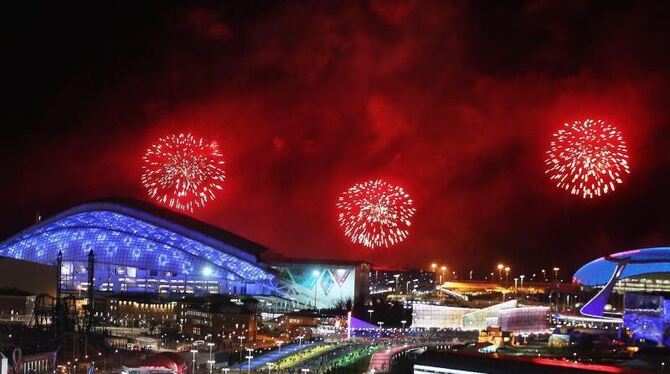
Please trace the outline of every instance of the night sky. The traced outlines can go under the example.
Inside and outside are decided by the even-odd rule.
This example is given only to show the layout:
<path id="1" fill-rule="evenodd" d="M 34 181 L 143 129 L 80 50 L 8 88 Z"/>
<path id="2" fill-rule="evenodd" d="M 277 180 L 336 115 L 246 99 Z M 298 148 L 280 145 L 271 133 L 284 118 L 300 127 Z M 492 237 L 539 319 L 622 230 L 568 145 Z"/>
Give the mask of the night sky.
<path id="1" fill-rule="evenodd" d="M 408 2 L 372 1 L 239 1 L 227 2 L 45 2 L 5 10 L 4 98 L 0 154 L 4 162 L 0 199 L 0 233 L 4 238 L 31 224 L 38 209 L 45 217 L 78 203 L 113 195 L 149 200 L 140 182 L 142 155 L 155 139 L 176 132 L 188 132 L 217 141 L 226 160 L 227 179 L 218 200 L 192 216 L 255 240 L 286 256 L 368 260 L 378 265 L 425 267 L 433 260 L 460 271 L 491 272 L 499 260 L 526 274 L 559 265 L 567 274 L 594 258 L 614 251 L 670 244 L 670 8 L 667 1 L 422 1 Z M 586 118 L 603 118 L 621 129 L 629 145 L 631 172 L 615 192 L 587 201 L 555 188 L 544 173 L 545 152 L 551 136 L 563 123 Z M 354 183 L 380 177 L 404 186 L 414 199 L 417 210 L 409 239 L 393 248 L 371 250 L 349 243 L 337 225 L 335 204 L 338 194 Z"/>

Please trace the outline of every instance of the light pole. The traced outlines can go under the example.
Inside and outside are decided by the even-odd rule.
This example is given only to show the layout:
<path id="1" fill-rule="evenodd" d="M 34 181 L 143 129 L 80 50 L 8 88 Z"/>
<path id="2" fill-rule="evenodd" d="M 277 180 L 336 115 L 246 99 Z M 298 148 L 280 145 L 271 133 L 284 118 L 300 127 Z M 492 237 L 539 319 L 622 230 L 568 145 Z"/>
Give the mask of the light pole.
<path id="1" fill-rule="evenodd" d="M 253 352 L 253 348 L 246 348 L 247 352 L 248 350 L 248 355 L 246 357 L 248 360 L 248 369 L 247 374 L 251 373 L 250 372 L 250 367 L 251 359 L 254 357 L 250 354 Z"/>
<path id="2" fill-rule="evenodd" d="M 196 355 L 198 351 L 194 349 L 191 349 L 190 351 L 192 354 L 192 366 L 193 374 L 195 374 L 196 370 Z"/>
<path id="3" fill-rule="evenodd" d="M 431 265 L 431 269 L 434 274 L 436 271 L 437 265 L 436 263 L 432 263 Z"/>
<path id="4" fill-rule="evenodd" d="M 521 275 L 519 276 L 520 280 L 520 286 L 523 291 L 524 284 L 523 286 L 523 284 L 525 276 L 526 275 Z"/>
<path id="5" fill-rule="evenodd" d="M 298 336 L 297 338 L 299 341 L 299 345 L 302 346 L 302 344 L 304 337 L 302 336 Z"/>
<path id="6" fill-rule="evenodd" d="M 401 274 L 395 274 L 393 275 L 395 279 L 395 290 L 397 294 L 399 292 L 398 287 L 398 283 L 400 275 Z"/>
<path id="7" fill-rule="evenodd" d="M 547 280 L 546 275 L 546 271 L 547 270 L 543 269 L 541 271 L 543 275 L 543 280 L 546 284 Z"/>
<path id="8" fill-rule="evenodd" d="M 278 352 L 281 353 L 281 346 L 283 343 L 283 341 L 279 340 L 281 341 L 277 341 L 278 347 Z"/>
<path id="9" fill-rule="evenodd" d="M 516 276 L 514 279 L 514 287 L 515 297 L 517 297 L 518 287 L 518 279 Z"/>
<path id="10" fill-rule="evenodd" d="M 379 325 L 379 329 L 381 330 L 384 323 L 385 322 L 380 321 L 376 323 Z"/>
<path id="11" fill-rule="evenodd" d="M 210 368 L 209 373 L 212 374 L 213 372 L 213 367 L 214 361 L 212 356 L 213 352 L 212 351 L 213 347 L 215 344 L 211 342 L 207 343 L 207 344 L 209 347 L 209 358 L 208 363 L 210 364 Z"/>
<path id="12" fill-rule="evenodd" d="M 405 329 L 405 325 L 407 321 L 405 320 L 401 320 L 402 328 Z"/>
<path id="13" fill-rule="evenodd" d="M 499 274 L 499 281 L 502 282 L 502 270 L 504 269 L 504 265 L 502 264 L 498 264 L 497 267 Z"/>
<path id="14" fill-rule="evenodd" d="M 443 265 L 443 267 L 442 265 L 440 269 L 441 271 L 440 280 L 440 284 L 442 284 L 444 279 L 444 274 L 447 269 L 447 267 Z"/>
<path id="15" fill-rule="evenodd" d="M 372 314 L 374 311 L 373 309 L 369 309 L 367 310 L 369 314 L 369 322 L 373 322 L 372 319 Z"/>
<path id="16" fill-rule="evenodd" d="M 505 267 L 506 276 L 505 281 L 507 283 L 509 283 L 509 275 L 510 267 Z"/>
<path id="17" fill-rule="evenodd" d="M 553 269 L 555 277 L 555 280 L 558 284 L 558 273 L 560 269 L 561 268 L 555 267 Z"/>
<path id="18" fill-rule="evenodd" d="M 315 277 L 314 297 L 314 308 L 317 309 L 317 298 L 318 282 L 318 278 L 320 274 L 321 273 L 317 270 L 314 270 L 312 273 L 313 277 Z"/>
<path id="19" fill-rule="evenodd" d="M 242 351 L 244 350 L 243 347 L 243 340 L 246 338 L 243 336 L 238 336 L 238 338 L 240 341 L 240 361 L 242 361 Z"/>

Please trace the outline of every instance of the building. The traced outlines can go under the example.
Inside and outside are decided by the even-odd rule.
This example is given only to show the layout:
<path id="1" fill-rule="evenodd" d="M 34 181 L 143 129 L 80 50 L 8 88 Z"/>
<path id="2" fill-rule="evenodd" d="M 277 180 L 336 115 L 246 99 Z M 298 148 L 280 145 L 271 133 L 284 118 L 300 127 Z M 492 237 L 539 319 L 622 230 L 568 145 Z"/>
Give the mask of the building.
<path id="1" fill-rule="evenodd" d="M 55 296 L 58 256 L 62 254 L 60 273 L 60 288 L 66 293 L 85 295 L 89 285 L 89 261 L 92 254 L 94 289 L 96 293 L 129 293 L 187 295 L 225 294 L 232 295 L 277 296 L 278 305 L 290 310 L 308 307 L 329 308 L 367 296 L 370 264 L 364 262 L 284 259 L 274 254 L 265 247 L 230 232 L 161 207 L 132 199 L 108 199 L 77 205 L 26 229 L 0 243 L 0 280 L 10 285 L 21 279 L 22 290 L 34 293 L 31 288 L 44 289 L 32 284 L 48 277 L 48 294 Z M 11 270 L 18 262 L 34 268 L 26 271 L 35 275 L 34 279 L 23 279 L 17 276 L 5 276 L 4 267 Z"/>
<path id="2" fill-rule="evenodd" d="M 56 267 L 17 259 L 0 257 L 0 323 L 14 324 L 18 323 L 25 324 L 35 323 L 35 309 L 37 303 L 39 308 L 51 304 L 56 293 L 56 286 L 57 274 Z M 50 320 L 50 313 L 46 316 Z"/>
<path id="3" fill-rule="evenodd" d="M 56 291 L 57 269 L 53 264 L 42 264 L 4 256 L 0 250 L 0 289 L 16 289 L 34 295 L 48 295 L 52 297 L 56 297 Z M 25 274 L 30 274 L 30 277 L 26 277 Z"/>
<path id="4" fill-rule="evenodd" d="M 509 301 L 494 305 L 486 308 L 478 309 L 468 313 L 463 316 L 463 329 L 468 330 L 484 330 L 488 327 L 495 326 L 500 326 L 499 317 L 503 311 L 513 309 L 519 309 L 517 300 L 509 300 Z M 513 330 L 503 330 L 508 332 Z"/>
<path id="5" fill-rule="evenodd" d="M 267 248 L 234 234 L 169 210 L 134 200 L 104 200 L 78 205 L 30 227 L 0 243 L 0 256 L 52 266 L 57 263 L 58 254 L 62 253 L 61 289 L 71 292 L 79 292 L 87 289 L 89 252 L 94 255 L 95 291 L 118 292 L 205 294 L 210 293 L 249 294 L 271 294 L 274 290 L 274 276 L 260 261 L 260 256 Z"/>
<path id="6" fill-rule="evenodd" d="M 413 311 L 412 328 L 443 328 L 473 331 L 481 331 L 493 327 L 500 327 L 503 331 L 515 334 L 538 333 L 549 333 L 550 307 L 519 306 L 517 300 L 510 300 L 489 307 L 478 309 L 416 303 L 413 304 Z"/>
<path id="7" fill-rule="evenodd" d="M 435 273 L 426 271 L 416 270 L 403 270 L 379 268 L 373 268 L 369 274 L 369 289 L 371 294 L 387 293 L 404 294 L 408 294 L 424 292 L 431 292 L 435 290 Z"/>
<path id="8" fill-rule="evenodd" d="M 0 289 L 0 323 L 5 324 L 29 324 L 32 319 L 36 301 L 36 296 L 30 293 L 15 289 Z"/>
<path id="9" fill-rule="evenodd" d="M 477 311 L 477 309 L 434 305 L 417 302 L 413 303 L 412 322 L 412 328 L 438 328 L 459 329 L 463 329 L 464 324 L 463 319 L 466 314 Z"/>
<path id="10" fill-rule="evenodd" d="M 597 259 L 581 267 L 574 275 L 574 282 L 584 289 L 597 291 L 596 295 L 581 308 L 582 315 L 603 319 L 607 307 L 614 294 L 623 295 L 623 326 L 634 341 L 645 344 L 662 344 L 670 347 L 670 247 L 660 247 L 621 252 Z"/>
<path id="11" fill-rule="evenodd" d="M 504 331 L 508 331 L 520 334 L 536 334 L 549 333 L 550 308 L 542 306 L 536 306 L 532 307 L 512 308 L 510 309 L 500 310 L 498 314 L 498 320 L 500 328 Z"/>
<path id="12" fill-rule="evenodd" d="M 241 338 L 248 342 L 256 340 L 258 327 L 257 314 L 257 300 L 252 298 L 238 299 L 230 299 L 223 297 L 208 297 L 181 301 L 177 302 L 177 318 L 180 331 L 187 337 L 197 339 L 204 339 L 209 335 L 219 337 L 226 343 L 236 342 Z"/>
<path id="13" fill-rule="evenodd" d="M 355 299 L 367 299 L 369 284 L 368 276 L 370 267 L 369 263 L 356 261 L 310 260 L 288 259 L 274 259 L 267 262 L 277 275 L 277 281 L 280 295 L 287 299 L 292 301 L 296 309 L 305 308 L 332 308 L 342 306 L 348 303 L 353 303 Z"/>
<path id="14" fill-rule="evenodd" d="M 107 295 L 95 298 L 95 315 L 97 324 L 107 326 L 130 327 L 139 327 L 152 328 L 158 326 L 165 328 L 174 325 L 177 320 L 177 301 L 162 300 L 151 298 L 141 294 L 121 294 Z"/>

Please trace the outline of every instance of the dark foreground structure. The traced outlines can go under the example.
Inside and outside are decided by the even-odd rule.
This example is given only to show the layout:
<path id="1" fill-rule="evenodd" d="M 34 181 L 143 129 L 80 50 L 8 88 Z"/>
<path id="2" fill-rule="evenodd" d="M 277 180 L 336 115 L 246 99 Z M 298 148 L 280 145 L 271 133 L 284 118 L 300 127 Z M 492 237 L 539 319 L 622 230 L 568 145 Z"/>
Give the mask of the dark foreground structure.
<path id="1" fill-rule="evenodd" d="M 479 354 L 427 351 L 418 357 L 414 365 L 414 374 L 444 373 L 455 374 L 506 374 L 510 373 L 521 374 L 557 374 L 561 373 L 572 374 L 592 374 L 597 372 L 606 373 L 638 373 L 638 372 L 611 366 L 601 365 L 589 365 L 567 361 L 538 358 L 526 358 L 522 359 L 512 358 L 498 358 Z"/>

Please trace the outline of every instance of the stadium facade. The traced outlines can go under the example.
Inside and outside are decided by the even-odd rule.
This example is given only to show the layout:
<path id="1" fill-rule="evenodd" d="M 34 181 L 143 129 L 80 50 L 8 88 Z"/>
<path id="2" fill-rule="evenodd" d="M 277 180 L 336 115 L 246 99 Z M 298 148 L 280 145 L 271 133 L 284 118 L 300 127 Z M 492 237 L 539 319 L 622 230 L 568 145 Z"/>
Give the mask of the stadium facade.
<path id="1" fill-rule="evenodd" d="M 520 305 L 517 300 L 513 299 L 481 309 L 456 307 L 440 305 L 435 305 L 418 302 L 413 304 L 412 328 L 427 328 L 450 329 L 472 331 L 481 331 L 491 327 L 499 327 L 504 331 L 514 333 L 549 333 L 549 318 L 550 312 L 548 307 L 536 307 Z"/>
<path id="2" fill-rule="evenodd" d="M 594 260 L 583 266 L 575 273 L 573 281 L 585 288 L 599 289 L 597 294 L 581 308 L 581 314 L 588 316 L 602 318 L 605 312 L 605 308 L 614 293 L 623 294 L 624 299 L 623 326 L 633 339 L 640 342 L 670 346 L 670 247 L 657 247 L 620 252 Z"/>
<path id="3" fill-rule="evenodd" d="M 353 299 L 367 289 L 367 281 L 359 276 L 370 271 L 364 263 L 334 263 L 312 261 L 266 262 L 264 258 L 277 257 L 265 247 L 232 233 L 181 214 L 143 202 L 127 199 L 113 199 L 90 202 L 73 207 L 28 228 L 0 243 L 0 257 L 54 266 L 58 263 L 58 255 L 62 254 L 61 269 L 61 291 L 78 293 L 87 291 L 89 282 L 89 257 L 92 253 L 94 268 L 94 288 L 96 292 L 111 292 L 178 294 L 204 294 L 213 293 L 278 297 L 296 306 L 312 307 L 315 293 L 317 297 L 316 305 L 321 308 L 337 305 L 343 300 Z"/>
<path id="4" fill-rule="evenodd" d="M 62 289 L 70 292 L 88 288 L 88 272 L 87 267 L 90 252 L 94 254 L 96 291 L 128 292 L 191 293 L 209 292 L 239 294 L 268 294 L 274 287 L 274 276 L 259 263 L 260 255 L 265 248 L 248 240 L 193 219 L 152 205 L 130 200 L 109 200 L 92 202 L 76 206 L 26 229 L 0 244 L 0 256 L 52 265 L 57 263 L 58 253 L 62 253 Z"/>

